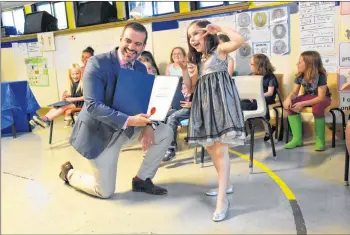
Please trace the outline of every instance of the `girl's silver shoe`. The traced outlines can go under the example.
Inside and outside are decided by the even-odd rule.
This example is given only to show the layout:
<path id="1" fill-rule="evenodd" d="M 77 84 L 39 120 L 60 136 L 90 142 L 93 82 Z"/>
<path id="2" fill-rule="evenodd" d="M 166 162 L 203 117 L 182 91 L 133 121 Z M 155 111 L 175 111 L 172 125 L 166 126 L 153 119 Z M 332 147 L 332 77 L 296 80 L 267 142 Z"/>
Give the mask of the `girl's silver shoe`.
<path id="1" fill-rule="evenodd" d="M 208 191 L 206 193 L 207 196 L 217 196 L 218 194 L 218 188 L 214 188 L 216 189 L 211 189 Z M 233 192 L 233 186 L 231 185 L 227 188 L 226 193 L 227 194 L 232 194 Z"/>
<path id="2" fill-rule="evenodd" d="M 227 217 L 227 213 L 229 209 L 230 205 L 230 203 L 227 198 L 225 199 L 226 203 L 225 203 L 227 206 L 224 211 L 220 213 L 215 213 L 214 211 L 213 217 L 214 218 L 212 218 L 214 222 L 218 222 L 222 221 Z"/>

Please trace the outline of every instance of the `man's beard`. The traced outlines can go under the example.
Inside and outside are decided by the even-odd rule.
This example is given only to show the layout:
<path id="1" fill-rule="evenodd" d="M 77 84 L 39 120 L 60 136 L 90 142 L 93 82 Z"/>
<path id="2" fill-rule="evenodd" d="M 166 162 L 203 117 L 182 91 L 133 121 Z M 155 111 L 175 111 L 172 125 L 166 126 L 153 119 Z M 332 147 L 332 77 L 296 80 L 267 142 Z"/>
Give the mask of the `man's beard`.
<path id="1" fill-rule="evenodd" d="M 124 58 L 127 62 L 131 62 L 137 59 L 138 57 L 141 53 L 140 54 L 135 51 L 131 51 L 133 52 L 129 51 L 128 53 L 126 48 L 125 48 L 121 51 Z M 129 56 L 126 55 L 130 54 L 129 55 Z"/>

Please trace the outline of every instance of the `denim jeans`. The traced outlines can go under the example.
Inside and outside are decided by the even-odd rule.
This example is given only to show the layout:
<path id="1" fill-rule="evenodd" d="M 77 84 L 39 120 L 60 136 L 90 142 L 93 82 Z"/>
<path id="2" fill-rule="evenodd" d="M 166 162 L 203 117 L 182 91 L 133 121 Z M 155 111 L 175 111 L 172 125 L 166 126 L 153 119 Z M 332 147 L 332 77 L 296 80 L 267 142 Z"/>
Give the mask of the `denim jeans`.
<path id="1" fill-rule="evenodd" d="M 174 140 L 172 144 L 172 146 L 175 146 L 176 148 L 177 142 L 176 144 L 177 134 L 177 129 L 181 121 L 182 121 L 189 118 L 190 114 L 190 109 L 188 108 L 183 108 L 179 110 L 170 110 L 168 113 L 166 121 L 166 124 L 170 126 L 173 131 L 174 135 Z"/>

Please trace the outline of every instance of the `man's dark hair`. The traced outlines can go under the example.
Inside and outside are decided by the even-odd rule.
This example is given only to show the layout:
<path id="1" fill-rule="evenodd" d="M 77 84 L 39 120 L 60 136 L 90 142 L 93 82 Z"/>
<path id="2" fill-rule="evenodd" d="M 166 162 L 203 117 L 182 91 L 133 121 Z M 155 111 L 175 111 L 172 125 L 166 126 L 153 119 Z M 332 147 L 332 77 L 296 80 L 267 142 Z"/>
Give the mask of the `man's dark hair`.
<path id="1" fill-rule="evenodd" d="M 146 37 L 145 38 L 144 44 L 146 44 L 148 37 L 148 33 L 145 27 L 141 24 L 137 22 L 131 22 L 127 24 L 126 24 L 122 32 L 122 38 L 124 34 L 124 33 L 127 28 L 131 28 L 137 32 L 141 32 L 145 33 Z"/>

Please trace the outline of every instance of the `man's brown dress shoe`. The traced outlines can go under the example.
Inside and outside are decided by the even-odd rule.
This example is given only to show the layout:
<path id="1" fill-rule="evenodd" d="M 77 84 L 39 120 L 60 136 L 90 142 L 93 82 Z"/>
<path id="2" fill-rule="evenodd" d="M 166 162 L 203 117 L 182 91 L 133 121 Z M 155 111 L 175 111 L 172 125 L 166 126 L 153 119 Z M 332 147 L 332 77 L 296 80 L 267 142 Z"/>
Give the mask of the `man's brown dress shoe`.
<path id="1" fill-rule="evenodd" d="M 61 171 L 59 175 L 60 178 L 67 183 L 68 183 L 67 175 L 69 171 L 69 170 L 73 169 L 73 166 L 72 165 L 69 161 L 65 163 L 61 166 Z"/>

